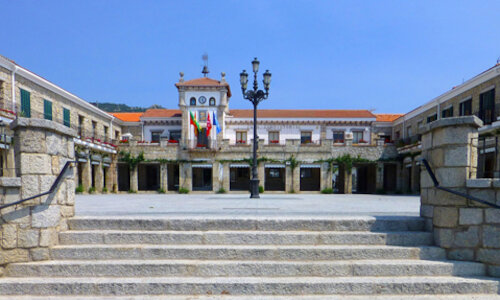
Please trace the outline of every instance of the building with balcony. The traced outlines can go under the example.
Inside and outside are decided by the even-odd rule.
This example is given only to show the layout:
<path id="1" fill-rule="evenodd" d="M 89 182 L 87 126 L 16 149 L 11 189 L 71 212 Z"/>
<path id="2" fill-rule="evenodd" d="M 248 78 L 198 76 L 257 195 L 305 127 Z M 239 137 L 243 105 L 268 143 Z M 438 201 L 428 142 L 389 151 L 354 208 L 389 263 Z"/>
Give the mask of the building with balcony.
<path id="1" fill-rule="evenodd" d="M 420 165 L 419 161 L 421 149 L 421 134 L 427 124 L 440 119 L 455 117 L 474 115 L 481 119 L 484 125 L 479 129 L 480 135 L 477 141 L 479 151 L 477 169 L 477 178 L 496 178 L 500 177 L 500 159 L 498 159 L 498 136 L 500 132 L 500 94 L 498 90 L 500 86 L 500 63 L 497 62 L 494 66 L 422 105 L 397 119 L 392 123 L 392 132 L 401 162 L 402 190 L 409 192 L 416 192 L 420 190 Z"/>
<path id="2" fill-rule="evenodd" d="M 253 140 L 253 110 L 230 109 L 231 91 L 223 72 L 220 80 L 204 77 L 185 81 L 183 73 L 175 85 L 179 94 L 177 109 L 149 109 L 141 115 L 134 113 L 117 113 L 113 115 L 122 121 L 123 139 L 118 148 L 130 158 L 141 158 L 137 165 L 130 164 L 129 160 L 118 162 L 118 186 L 120 191 L 176 191 L 181 188 L 193 191 L 249 191 L 250 163 Z M 288 192 L 317 191 L 331 189 L 341 193 L 359 192 L 364 193 L 373 193 L 377 190 L 397 191 L 397 154 L 392 141 L 392 121 L 401 115 L 376 115 L 367 110 L 258 110 L 258 154 L 259 160 L 258 173 L 264 191 Z M 340 161 L 342 157 L 353 160 L 348 166 Z"/>

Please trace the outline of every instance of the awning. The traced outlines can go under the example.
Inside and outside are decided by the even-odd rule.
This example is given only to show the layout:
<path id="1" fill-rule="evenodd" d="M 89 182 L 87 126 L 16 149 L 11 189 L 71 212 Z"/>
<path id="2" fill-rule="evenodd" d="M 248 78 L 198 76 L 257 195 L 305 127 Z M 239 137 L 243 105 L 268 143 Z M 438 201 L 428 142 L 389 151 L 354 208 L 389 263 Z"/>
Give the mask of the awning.
<path id="1" fill-rule="evenodd" d="M 105 167 L 110 167 L 110 164 L 106 163 L 103 163 L 102 166 Z"/>
<path id="2" fill-rule="evenodd" d="M 266 163 L 265 168 L 285 168 L 285 165 L 283 164 L 267 164 Z"/>
<path id="3" fill-rule="evenodd" d="M 248 168 L 251 167 L 247 164 L 230 164 L 230 168 Z"/>
<path id="4" fill-rule="evenodd" d="M 87 162 L 87 159 L 85 158 L 78 158 L 77 161 L 80 162 Z"/>
<path id="5" fill-rule="evenodd" d="M 319 164 L 302 164 L 301 163 L 300 168 L 321 168 L 321 165 Z"/>
<path id="6" fill-rule="evenodd" d="M 194 164 L 193 163 L 192 168 L 212 168 L 212 164 Z"/>

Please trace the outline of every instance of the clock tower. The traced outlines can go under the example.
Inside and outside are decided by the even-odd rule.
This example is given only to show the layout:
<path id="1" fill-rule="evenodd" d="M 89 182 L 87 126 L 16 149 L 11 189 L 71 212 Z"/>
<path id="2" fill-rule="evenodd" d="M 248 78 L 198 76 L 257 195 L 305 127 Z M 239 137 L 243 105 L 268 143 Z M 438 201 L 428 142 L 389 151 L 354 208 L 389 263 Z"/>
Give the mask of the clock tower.
<path id="1" fill-rule="evenodd" d="M 226 81 L 224 71 L 221 75 L 221 81 L 213 79 L 208 77 L 208 67 L 205 65 L 202 72 L 205 77 L 184 81 L 184 73 L 181 72 L 179 81 L 175 84 L 179 93 L 179 107 L 182 113 L 182 144 L 189 148 L 205 148 L 216 149 L 217 145 L 221 142 L 224 132 L 224 122 L 225 116 L 228 112 L 228 104 L 231 93 L 229 85 Z M 221 130 L 218 134 L 214 123 L 214 118 L 216 118 Z M 207 126 L 210 119 L 211 129 Z M 197 123 L 200 129 L 197 129 L 196 123 Z M 195 122 L 190 121 L 192 117 Z"/>

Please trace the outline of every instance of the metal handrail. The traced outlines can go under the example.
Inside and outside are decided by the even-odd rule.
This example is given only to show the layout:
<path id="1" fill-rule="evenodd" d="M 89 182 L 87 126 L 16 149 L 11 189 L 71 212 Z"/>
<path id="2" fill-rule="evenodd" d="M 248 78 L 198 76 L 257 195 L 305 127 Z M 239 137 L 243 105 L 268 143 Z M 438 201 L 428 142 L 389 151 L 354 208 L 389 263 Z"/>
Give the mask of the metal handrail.
<path id="1" fill-rule="evenodd" d="M 61 171 L 48 191 L 43 193 L 32 196 L 7 204 L 0 206 L 0 210 L 11 206 L 17 205 L 30 200 L 47 195 L 52 194 L 56 189 L 60 182 L 64 176 L 65 173 L 72 163 L 74 163 L 77 161 L 67 161 Z"/>
<path id="2" fill-rule="evenodd" d="M 465 198 L 488 206 L 494 208 L 500 209 L 500 206 L 489 202 L 461 192 L 456 191 L 443 187 L 440 186 L 438 181 L 429 164 L 427 160 L 426 159 L 422 159 L 422 161 L 426 169 L 434 184 L 434 187 L 441 190 L 460 196 L 465 197 Z"/>

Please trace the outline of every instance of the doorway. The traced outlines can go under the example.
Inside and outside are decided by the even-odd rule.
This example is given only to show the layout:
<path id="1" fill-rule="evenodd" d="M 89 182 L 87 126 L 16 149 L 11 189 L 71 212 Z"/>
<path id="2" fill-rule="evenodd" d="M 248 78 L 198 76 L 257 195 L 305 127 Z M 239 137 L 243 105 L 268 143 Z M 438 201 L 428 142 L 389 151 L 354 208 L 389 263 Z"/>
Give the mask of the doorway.
<path id="1" fill-rule="evenodd" d="M 300 170 L 300 191 L 319 191 L 320 189 L 320 168 L 318 167 L 301 167 Z"/>
<path id="2" fill-rule="evenodd" d="M 250 169 L 247 165 L 243 165 L 241 166 L 231 166 L 230 169 L 230 190 L 233 191 L 248 191 L 250 187 Z"/>
<path id="3" fill-rule="evenodd" d="M 192 170 L 192 186 L 193 191 L 211 191 L 212 189 L 212 166 L 208 166 L 210 167 L 193 167 Z"/>
<path id="4" fill-rule="evenodd" d="M 266 165 L 265 172 L 265 190 L 270 191 L 285 191 L 286 179 L 285 167 L 283 166 L 273 167 L 267 167 Z"/>

